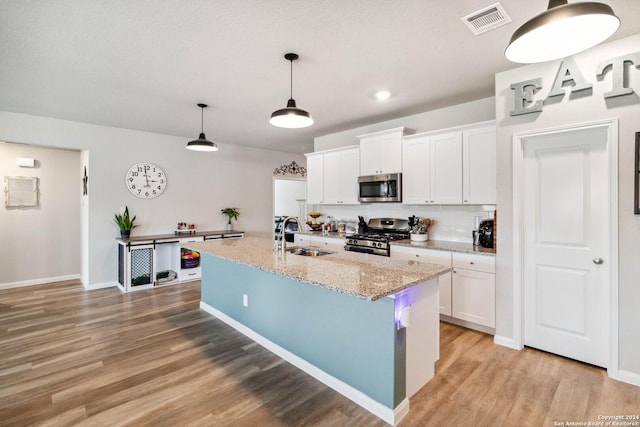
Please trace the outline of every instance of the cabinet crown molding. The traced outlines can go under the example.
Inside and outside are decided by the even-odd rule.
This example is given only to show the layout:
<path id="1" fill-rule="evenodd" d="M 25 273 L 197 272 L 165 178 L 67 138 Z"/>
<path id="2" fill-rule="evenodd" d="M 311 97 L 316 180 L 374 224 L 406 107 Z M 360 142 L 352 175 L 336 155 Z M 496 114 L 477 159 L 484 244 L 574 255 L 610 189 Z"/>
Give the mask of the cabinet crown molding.
<path id="1" fill-rule="evenodd" d="M 386 130 L 369 133 L 357 136 L 358 139 L 378 136 L 397 133 L 403 135 L 401 136 L 414 134 L 417 130 L 405 127 L 398 127 L 396 128 L 388 129 Z"/>

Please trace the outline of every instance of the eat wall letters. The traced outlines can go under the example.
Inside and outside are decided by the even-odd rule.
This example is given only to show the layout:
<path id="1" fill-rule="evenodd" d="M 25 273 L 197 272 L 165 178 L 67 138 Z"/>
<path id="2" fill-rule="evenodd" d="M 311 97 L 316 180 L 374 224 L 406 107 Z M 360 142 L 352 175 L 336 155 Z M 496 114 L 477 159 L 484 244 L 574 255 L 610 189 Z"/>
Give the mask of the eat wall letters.
<path id="1" fill-rule="evenodd" d="M 618 57 L 599 63 L 596 72 L 597 79 L 601 81 L 610 70 L 611 74 L 611 90 L 603 94 L 605 99 L 634 94 L 634 89 L 625 86 L 627 69 L 632 68 L 640 69 L 640 52 L 637 52 Z M 566 86 L 571 86 L 570 92 L 578 92 L 591 89 L 593 85 L 585 79 L 572 56 L 564 59 L 561 63 L 548 97 L 564 96 Z M 535 99 L 534 95 L 543 87 L 542 78 L 533 79 L 511 84 L 510 88 L 514 91 L 514 109 L 510 112 L 510 116 L 514 116 L 539 112 L 543 110 L 543 101 Z"/>

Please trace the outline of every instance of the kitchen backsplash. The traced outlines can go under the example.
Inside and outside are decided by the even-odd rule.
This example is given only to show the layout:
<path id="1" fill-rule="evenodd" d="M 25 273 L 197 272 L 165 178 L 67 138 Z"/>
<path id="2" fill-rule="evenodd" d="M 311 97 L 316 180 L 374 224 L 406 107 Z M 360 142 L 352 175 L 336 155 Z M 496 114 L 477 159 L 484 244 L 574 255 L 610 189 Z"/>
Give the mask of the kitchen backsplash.
<path id="1" fill-rule="evenodd" d="M 323 215 L 317 220 L 325 222 L 328 215 L 337 220 L 351 220 L 356 221 L 359 214 L 367 219 L 380 217 L 401 218 L 407 218 L 412 215 L 422 218 L 426 217 L 436 221 L 429 229 L 429 239 L 459 242 L 472 243 L 472 232 L 477 215 L 483 219 L 492 218 L 495 209 L 494 205 L 455 206 L 451 205 L 432 206 L 410 205 L 404 205 L 400 203 L 376 203 L 374 204 L 350 205 L 308 205 L 308 211 L 318 211 Z"/>

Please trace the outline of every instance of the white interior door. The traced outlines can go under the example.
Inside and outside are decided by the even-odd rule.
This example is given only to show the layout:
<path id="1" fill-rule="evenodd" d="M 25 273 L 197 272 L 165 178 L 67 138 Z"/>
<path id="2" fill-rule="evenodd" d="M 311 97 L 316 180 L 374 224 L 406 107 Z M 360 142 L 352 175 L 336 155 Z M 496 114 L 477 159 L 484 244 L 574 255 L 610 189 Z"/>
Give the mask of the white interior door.
<path id="1" fill-rule="evenodd" d="M 607 150 L 608 136 L 605 128 L 587 128 L 532 137 L 524 139 L 523 228 L 524 338 L 526 345 L 603 367 L 609 366 L 609 333 L 611 252 L 609 230 L 610 175 Z"/>

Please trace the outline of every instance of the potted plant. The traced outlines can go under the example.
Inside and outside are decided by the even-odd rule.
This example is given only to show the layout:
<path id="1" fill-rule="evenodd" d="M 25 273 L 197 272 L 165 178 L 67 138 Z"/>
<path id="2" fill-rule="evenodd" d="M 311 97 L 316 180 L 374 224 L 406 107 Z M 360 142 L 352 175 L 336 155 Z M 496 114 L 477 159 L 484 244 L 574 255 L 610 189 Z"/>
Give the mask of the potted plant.
<path id="1" fill-rule="evenodd" d="M 132 229 L 138 225 L 135 225 L 136 216 L 130 217 L 127 205 L 125 208 L 121 214 L 115 214 L 114 221 L 118 226 L 120 230 L 121 236 L 123 238 L 128 238 L 130 235 Z"/>
<path id="2" fill-rule="evenodd" d="M 237 208 L 223 208 L 225 209 L 221 209 L 221 213 L 227 216 L 228 218 L 228 224 L 226 225 L 226 229 L 230 231 L 232 228 L 231 220 L 233 219 L 237 220 L 239 215 L 239 212 Z"/>

